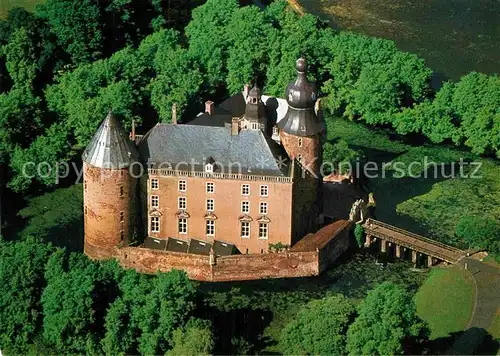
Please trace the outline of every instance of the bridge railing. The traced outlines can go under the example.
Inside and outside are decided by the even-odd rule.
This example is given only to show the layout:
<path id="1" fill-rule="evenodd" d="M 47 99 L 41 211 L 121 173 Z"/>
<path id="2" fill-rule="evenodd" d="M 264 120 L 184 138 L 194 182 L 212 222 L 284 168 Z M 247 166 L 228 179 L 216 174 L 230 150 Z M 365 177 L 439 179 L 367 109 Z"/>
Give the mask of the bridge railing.
<path id="1" fill-rule="evenodd" d="M 458 253 L 464 253 L 464 251 L 460 249 L 451 246 L 425 237 L 391 225 L 374 219 L 368 219 L 365 224 L 369 226 L 370 222 L 371 223 L 376 226 L 381 226 L 386 228 L 400 233 L 417 239 L 446 249 Z"/>

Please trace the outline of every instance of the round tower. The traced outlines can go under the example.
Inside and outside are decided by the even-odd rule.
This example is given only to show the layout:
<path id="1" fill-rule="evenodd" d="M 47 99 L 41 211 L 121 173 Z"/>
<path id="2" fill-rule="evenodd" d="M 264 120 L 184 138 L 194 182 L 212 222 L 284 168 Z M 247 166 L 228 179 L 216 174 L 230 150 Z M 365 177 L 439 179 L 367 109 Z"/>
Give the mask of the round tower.
<path id="1" fill-rule="evenodd" d="M 307 61 L 303 58 L 299 58 L 296 63 L 297 76 L 296 80 L 288 85 L 286 92 L 286 98 L 288 105 L 288 109 L 283 119 L 280 120 L 277 125 L 280 130 L 280 140 L 290 158 L 299 160 L 307 170 L 319 177 L 320 173 L 322 145 L 321 138 L 325 128 L 325 124 L 323 120 L 316 115 L 315 108 L 317 97 L 317 89 L 314 83 L 310 82 L 307 78 Z"/>
<path id="2" fill-rule="evenodd" d="M 133 238 L 137 226 L 136 195 L 137 177 L 130 173 L 138 157 L 136 149 L 117 120 L 110 111 L 82 155 L 83 163 L 84 203 L 84 251 L 89 257 L 98 259 L 112 257 L 114 248 L 118 246 L 126 246 Z"/>

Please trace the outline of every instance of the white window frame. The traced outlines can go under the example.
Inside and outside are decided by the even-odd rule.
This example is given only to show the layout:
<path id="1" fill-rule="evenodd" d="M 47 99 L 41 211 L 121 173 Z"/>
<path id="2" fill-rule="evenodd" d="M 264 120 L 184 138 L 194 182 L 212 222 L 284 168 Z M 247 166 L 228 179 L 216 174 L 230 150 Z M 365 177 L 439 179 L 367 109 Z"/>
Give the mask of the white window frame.
<path id="1" fill-rule="evenodd" d="M 207 182 L 206 185 L 206 193 L 211 194 L 213 194 L 215 190 L 215 184 L 212 182 Z"/>
<path id="2" fill-rule="evenodd" d="M 241 238 L 248 239 L 250 238 L 250 231 L 251 227 L 250 226 L 250 222 L 246 221 L 241 221 L 240 224 L 240 232 Z M 244 227 L 245 225 L 245 229 Z"/>
<path id="3" fill-rule="evenodd" d="M 209 163 L 208 162 L 205 166 L 205 172 L 208 173 L 213 173 L 213 165 Z"/>
<path id="4" fill-rule="evenodd" d="M 249 196 L 250 194 L 250 184 L 242 184 L 241 187 L 241 194 L 244 196 Z M 247 193 L 244 192 L 247 191 Z"/>
<path id="5" fill-rule="evenodd" d="M 259 207 L 259 211 L 260 215 L 267 215 L 268 213 L 268 203 L 266 202 L 260 202 Z"/>
<path id="6" fill-rule="evenodd" d="M 185 210 L 187 207 L 187 201 L 186 197 L 180 196 L 182 197 L 178 197 L 178 209 L 181 210 Z"/>
<path id="7" fill-rule="evenodd" d="M 151 195 L 150 198 L 151 198 L 150 201 L 151 208 L 159 208 L 159 196 L 157 195 Z M 156 205 L 155 203 L 156 201 Z"/>
<path id="8" fill-rule="evenodd" d="M 252 123 L 251 124 L 251 129 L 254 130 L 258 130 L 259 128 L 259 124 L 254 122 Z"/>
<path id="9" fill-rule="evenodd" d="M 185 180 L 179 180 L 178 183 L 178 191 L 181 192 L 186 192 L 187 190 L 187 181 Z"/>
<path id="10" fill-rule="evenodd" d="M 188 225 L 187 218 L 178 218 L 177 223 L 178 221 L 178 233 L 181 234 L 187 234 L 188 229 Z"/>
<path id="11" fill-rule="evenodd" d="M 260 222 L 259 225 L 259 239 L 268 239 L 269 235 L 269 225 L 268 223 Z"/>
<path id="12" fill-rule="evenodd" d="M 268 185 L 260 185 L 260 196 L 263 197 L 268 197 L 269 195 L 269 189 Z"/>
<path id="13" fill-rule="evenodd" d="M 242 201 L 241 204 L 241 212 L 247 214 L 250 212 L 250 202 L 248 201 Z M 246 209 L 245 207 L 246 205 Z"/>
<path id="14" fill-rule="evenodd" d="M 206 236 L 215 236 L 215 220 L 211 219 L 207 219 L 206 222 L 206 228 L 205 230 Z"/>
<path id="15" fill-rule="evenodd" d="M 151 233 L 159 233 L 160 231 L 160 217 L 158 216 L 150 216 L 150 229 Z"/>
<path id="16" fill-rule="evenodd" d="M 214 199 L 210 198 L 208 199 L 206 199 L 206 210 L 210 212 L 213 212 L 215 209 L 215 203 Z"/>
<path id="17" fill-rule="evenodd" d="M 151 178 L 150 184 L 151 190 L 158 190 L 159 188 L 159 179 L 157 178 Z"/>
<path id="18" fill-rule="evenodd" d="M 298 147 L 302 147 L 303 145 L 303 139 L 302 138 L 298 138 Z"/>

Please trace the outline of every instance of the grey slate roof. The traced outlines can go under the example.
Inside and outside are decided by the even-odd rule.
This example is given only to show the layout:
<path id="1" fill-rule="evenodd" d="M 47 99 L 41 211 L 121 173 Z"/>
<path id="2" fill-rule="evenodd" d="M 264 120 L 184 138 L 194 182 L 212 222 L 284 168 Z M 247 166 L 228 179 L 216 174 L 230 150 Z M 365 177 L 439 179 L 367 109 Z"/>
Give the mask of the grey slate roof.
<path id="1" fill-rule="evenodd" d="M 179 164 L 183 164 L 177 169 L 186 170 L 203 171 L 206 160 L 211 156 L 216 162 L 217 167 L 220 167 L 223 173 L 236 173 L 258 175 L 283 176 L 289 176 L 289 165 L 280 167 L 275 160 L 288 158 L 283 148 L 259 130 L 241 130 L 238 135 L 231 135 L 231 131 L 229 126 L 222 127 L 204 126 L 185 124 L 156 124 L 142 139 L 139 144 L 139 152 L 143 161 L 154 168 L 174 168 Z M 240 171 L 236 164 L 240 164 Z"/>
<path id="2" fill-rule="evenodd" d="M 120 169 L 129 167 L 132 162 L 137 161 L 138 155 L 134 146 L 123 129 L 120 123 L 110 111 L 107 116 L 82 154 L 83 161 L 95 167 L 104 168 Z"/>

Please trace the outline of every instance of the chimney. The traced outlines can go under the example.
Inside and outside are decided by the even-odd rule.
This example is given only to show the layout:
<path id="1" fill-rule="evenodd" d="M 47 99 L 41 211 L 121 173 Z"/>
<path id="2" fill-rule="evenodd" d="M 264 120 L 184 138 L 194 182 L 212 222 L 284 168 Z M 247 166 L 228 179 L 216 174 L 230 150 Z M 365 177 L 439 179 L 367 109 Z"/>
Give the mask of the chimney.
<path id="1" fill-rule="evenodd" d="M 233 136 L 237 136 L 239 133 L 239 129 L 240 129 L 239 125 L 240 123 L 240 119 L 237 117 L 233 117 L 231 123 L 231 135 Z"/>
<path id="2" fill-rule="evenodd" d="M 136 138 L 135 127 L 135 121 L 136 120 L 132 119 L 132 124 L 130 136 L 130 140 L 133 142 L 135 142 Z"/>
<path id="3" fill-rule="evenodd" d="M 209 114 L 209 115 L 213 115 L 214 113 L 214 103 L 211 101 L 206 101 L 205 104 L 205 112 Z"/>
<path id="4" fill-rule="evenodd" d="M 177 112 L 176 103 L 173 103 L 172 108 L 172 124 L 177 124 Z"/>
<path id="5" fill-rule="evenodd" d="M 244 97 L 245 101 L 248 96 L 250 89 L 250 84 L 245 84 L 244 87 L 243 93 Z"/>

